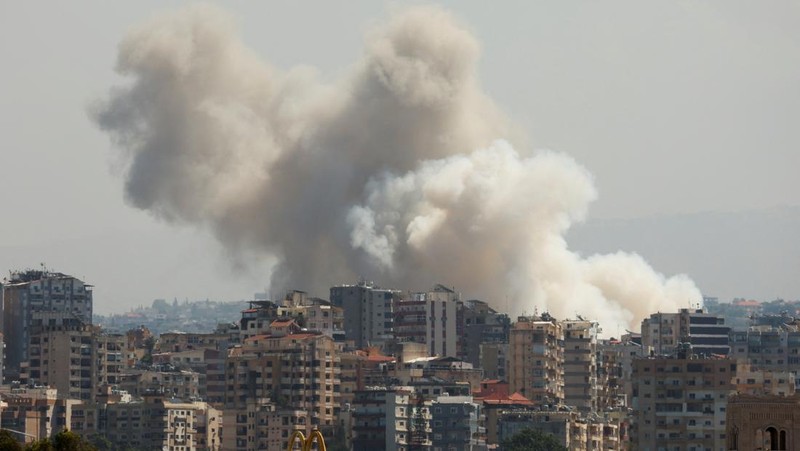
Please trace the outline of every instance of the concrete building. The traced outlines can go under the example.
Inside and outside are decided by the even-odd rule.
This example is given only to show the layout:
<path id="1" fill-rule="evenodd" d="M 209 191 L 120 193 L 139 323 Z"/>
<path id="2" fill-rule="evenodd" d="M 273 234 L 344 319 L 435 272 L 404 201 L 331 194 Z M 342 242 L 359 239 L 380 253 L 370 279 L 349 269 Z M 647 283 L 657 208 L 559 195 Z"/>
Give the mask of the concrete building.
<path id="1" fill-rule="evenodd" d="M 486 431 L 482 409 L 482 404 L 474 402 L 472 396 L 453 396 L 445 395 L 437 398 L 431 405 L 432 417 L 432 444 L 434 449 L 448 450 L 453 449 L 468 451 L 487 451 L 486 436 Z"/>
<path id="2" fill-rule="evenodd" d="M 286 437 L 265 437 L 266 440 L 280 440 L 284 449 L 288 442 L 290 426 L 300 425 L 309 432 L 314 426 L 328 433 L 333 429 L 340 406 L 340 346 L 330 336 L 310 333 L 297 333 L 280 336 L 261 335 L 248 338 L 240 345 L 231 350 L 226 361 L 225 417 L 235 416 L 248 409 L 260 409 L 286 419 L 285 428 L 279 430 L 280 435 L 287 431 Z M 256 447 L 258 430 L 237 426 L 224 434 L 225 449 L 238 450 L 264 449 Z M 274 403 L 272 410 L 262 406 Z M 303 414 L 292 413 L 287 411 L 298 411 Z M 254 407 L 250 404 L 254 402 L 259 404 Z M 293 416 L 296 423 L 291 423 Z"/>
<path id="3" fill-rule="evenodd" d="M 394 338 L 394 312 L 395 304 L 401 297 L 401 292 L 397 290 L 379 288 L 370 282 L 362 281 L 354 285 L 341 285 L 330 288 L 330 300 L 333 305 L 344 309 L 344 326 L 346 339 L 353 342 L 355 347 L 360 349 L 372 346 L 380 346 Z"/>
<path id="4" fill-rule="evenodd" d="M 796 376 L 795 372 L 783 371 L 759 370 L 749 364 L 737 363 L 737 369 L 734 382 L 737 393 L 758 396 L 762 395 L 777 396 L 793 396 L 796 391 Z"/>
<path id="5" fill-rule="evenodd" d="M 6 340 L 5 371 L 6 381 L 18 380 L 21 372 L 21 364 L 29 359 L 28 347 L 32 333 L 41 327 L 90 325 L 92 321 L 93 305 L 92 286 L 74 277 L 54 272 L 29 270 L 11 273 L 11 277 L 2 284 L 2 332 Z"/>
<path id="6" fill-rule="evenodd" d="M 344 328 L 344 309 L 333 305 L 327 300 L 308 296 L 305 292 L 295 290 L 288 292 L 278 308 L 278 316 L 292 318 L 309 331 L 315 331 L 331 337 L 338 342 L 346 339 Z"/>
<path id="7" fill-rule="evenodd" d="M 57 389 L 45 387 L 24 387 L 16 383 L 0 387 L 0 396 L 4 403 L 0 419 L 3 428 L 19 432 L 19 440 L 26 443 L 50 437 L 59 432 L 70 425 L 73 406 L 81 402 L 73 399 L 67 399 L 63 396 L 59 396 Z"/>
<path id="8" fill-rule="evenodd" d="M 710 449 L 715 450 L 724 449 L 726 442 L 725 428 L 727 399 L 734 390 L 733 380 L 736 374 L 736 362 L 728 358 L 697 358 L 689 354 L 682 354 L 677 357 L 658 357 L 635 360 L 633 370 L 633 401 L 634 421 L 632 437 L 634 449 L 642 451 L 656 451 L 660 449 Z"/>
<path id="9" fill-rule="evenodd" d="M 727 440 L 725 450 L 736 451 L 765 450 L 795 450 L 800 449 L 800 396 L 761 396 L 741 394 L 737 394 L 730 397 L 727 408 L 726 432 Z"/>
<path id="10" fill-rule="evenodd" d="M 410 293 L 407 299 L 400 299 L 396 302 L 394 316 L 394 334 L 398 341 L 426 344 L 429 356 L 441 356 L 456 357 L 462 354 L 464 334 L 463 304 L 459 299 L 459 295 L 453 290 L 438 283 L 433 289 L 427 292 Z"/>
<path id="11" fill-rule="evenodd" d="M 161 369 L 151 369 L 147 370 L 135 369 L 129 370 L 120 377 L 119 388 L 136 397 L 142 397 L 150 393 L 160 393 L 168 399 L 175 398 L 187 401 L 197 401 L 201 399 L 200 392 L 199 372 L 162 367 Z"/>
<path id="12" fill-rule="evenodd" d="M 508 381 L 511 393 L 518 392 L 529 399 L 538 403 L 551 404 L 560 404 L 564 398 L 564 332 L 561 324 L 545 312 L 542 316 L 526 317 L 519 317 L 517 322 L 512 325 L 510 333 Z"/>
<path id="13" fill-rule="evenodd" d="M 761 326 L 755 326 L 745 331 L 730 331 L 731 357 L 737 360 L 737 362 L 749 364 L 755 369 L 774 371 L 787 371 L 800 372 L 800 328 L 795 324 L 787 324 L 780 327 L 775 327 L 767 325 Z"/>
<path id="14" fill-rule="evenodd" d="M 655 313 L 644 319 L 641 324 L 642 346 L 651 347 L 656 355 L 669 355 L 674 353 L 680 343 L 690 343 L 696 355 L 727 355 L 729 351 L 728 336 L 730 328 L 724 324 L 724 318 L 709 314 L 701 309 L 681 309 L 676 313 Z"/>
<path id="15" fill-rule="evenodd" d="M 553 436 L 565 447 L 571 451 L 610 450 L 618 451 L 623 449 L 618 425 L 615 421 L 596 416 L 586 417 L 575 411 L 563 406 L 557 409 L 542 408 L 510 409 L 502 412 L 499 421 L 499 441 L 512 437 L 525 429 L 533 429 Z"/>
<path id="16" fill-rule="evenodd" d="M 472 364 L 476 367 L 481 367 L 482 363 L 481 358 L 482 346 L 490 344 L 495 345 L 507 344 L 510 330 L 510 320 L 508 315 L 499 313 L 493 309 L 485 302 L 477 300 L 468 300 L 463 303 L 463 338 L 460 358 Z"/>
<path id="17" fill-rule="evenodd" d="M 104 333 L 94 326 L 86 325 L 65 325 L 36 327 L 31 334 L 28 350 L 29 359 L 21 364 L 21 373 L 19 377 L 22 383 L 30 385 L 45 385 L 57 388 L 60 393 L 73 399 L 85 401 L 94 401 L 104 386 L 117 384 L 126 365 L 123 353 L 126 338 L 122 335 Z"/>
<path id="18" fill-rule="evenodd" d="M 480 352 L 478 368 L 482 368 L 484 373 L 484 377 L 488 379 L 499 379 L 506 380 L 508 376 L 508 366 L 509 344 L 508 342 L 505 343 L 482 343 L 480 346 Z"/>
<path id="19" fill-rule="evenodd" d="M 431 401 L 425 400 L 411 387 L 398 387 L 394 388 L 375 387 L 355 393 L 352 416 L 353 432 L 353 451 L 373 451 L 377 449 L 391 451 L 432 450 L 431 411 Z"/>
<path id="20" fill-rule="evenodd" d="M 649 352 L 638 343 L 634 341 L 628 335 L 619 340 L 615 339 L 603 340 L 598 341 L 598 379 L 597 383 L 598 395 L 598 411 L 605 411 L 617 409 L 624 409 L 630 406 L 633 393 L 632 377 L 633 361 L 648 356 Z"/>
<path id="21" fill-rule="evenodd" d="M 598 392 L 597 375 L 598 371 L 597 358 L 597 338 L 599 325 L 596 321 L 580 320 L 562 320 L 562 327 L 564 335 L 564 404 L 575 407 L 581 412 L 586 413 L 597 411 L 598 407 Z"/>
<path id="22" fill-rule="evenodd" d="M 134 402 L 99 404 L 79 404 L 73 407 L 71 421 L 66 427 L 85 437 L 97 434 L 107 439 L 115 449 L 136 449 L 186 451 L 221 451 L 221 439 L 222 413 L 203 402 L 185 402 L 172 399 L 157 393 L 152 393 L 144 397 L 144 402 Z"/>

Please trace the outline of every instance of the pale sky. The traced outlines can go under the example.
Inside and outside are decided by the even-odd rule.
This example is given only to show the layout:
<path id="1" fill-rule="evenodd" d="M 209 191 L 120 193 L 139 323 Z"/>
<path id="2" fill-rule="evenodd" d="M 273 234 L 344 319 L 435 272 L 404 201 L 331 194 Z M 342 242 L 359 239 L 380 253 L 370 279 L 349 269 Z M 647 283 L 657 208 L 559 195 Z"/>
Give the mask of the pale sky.
<path id="1" fill-rule="evenodd" d="M 473 32 L 483 47 L 479 73 L 485 91 L 527 135 L 531 148 L 547 148 L 569 153 L 593 173 L 600 197 L 591 207 L 588 224 L 578 232 L 578 249 L 586 252 L 622 250 L 642 252 L 658 271 L 688 272 L 704 293 L 721 297 L 800 298 L 797 228 L 800 185 L 800 2 L 560 2 L 489 3 L 483 2 L 443 2 Z M 4 2 L 0 7 L 0 160 L 3 171 L 4 219 L 0 224 L 0 270 L 40 266 L 72 274 L 94 284 L 98 312 L 121 311 L 160 298 L 236 300 L 248 298 L 267 284 L 267 275 L 256 270 L 231 269 L 220 246 L 202 230 L 165 224 L 125 204 L 118 153 L 87 115 L 87 108 L 123 80 L 114 73 L 117 44 L 128 28 L 183 2 L 76 2 L 71 3 Z M 364 32 L 400 6 L 392 2 L 242 2 L 221 4 L 236 17 L 244 43 L 278 69 L 310 64 L 331 80 L 347 70 L 361 52 Z M 710 229 L 730 222 L 739 217 L 735 232 L 712 238 L 726 261 L 701 249 Z M 730 259 L 750 261 L 758 284 L 736 270 Z M 694 218 L 706 228 L 701 234 L 676 218 Z M 609 222 L 640 234 L 608 233 Z M 789 213 L 762 215 L 763 210 Z"/>

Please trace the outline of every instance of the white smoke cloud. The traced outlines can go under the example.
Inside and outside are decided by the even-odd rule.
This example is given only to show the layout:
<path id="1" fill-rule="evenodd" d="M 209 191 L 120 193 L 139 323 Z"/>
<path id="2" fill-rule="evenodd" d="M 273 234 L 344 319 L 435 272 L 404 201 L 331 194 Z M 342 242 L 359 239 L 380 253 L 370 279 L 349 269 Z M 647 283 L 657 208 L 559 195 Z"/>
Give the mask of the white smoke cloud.
<path id="1" fill-rule="evenodd" d="M 475 75 L 480 46 L 445 10 L 426 7 L 410 9 L 368 34 L 364 55 L 343 79 L 328 85 L 319 82 L 310 67 L 283 72 L 268 66 L 242 44 L 228 15 L 212 7 L 191 7 L 134 29 L 119 46 L 118 70 L 132 82 L 114 89 L 92 114 L 127 158 L 126 196 L 133 205 L 168 221 L 206 226 L 235 254 L 249 252 L 279 261 L 271 278 L 275 288 L 304 287 L 323 294 L 330 285 L 366 276 L 396 287 L 422 289 L 437 280 L 455 286 L 466 295 L 481 297 L 504 309 L 508 298 L 511 314 L 547 309 L 557 317 L 589 316 L 611 326 L 635 327 L 643 316 L 655 310 L 669 311 L 702 298 L 693 283 L 684 276 L 665 278 L 635 254 L 620 253 L 582 258 L 568 249 L 564 236 L 571 224 L 583 220 L 596 194 L 590 174 L 568 156 L 552 152 L 524 153 L 516 130 L 480 90 Z"/>

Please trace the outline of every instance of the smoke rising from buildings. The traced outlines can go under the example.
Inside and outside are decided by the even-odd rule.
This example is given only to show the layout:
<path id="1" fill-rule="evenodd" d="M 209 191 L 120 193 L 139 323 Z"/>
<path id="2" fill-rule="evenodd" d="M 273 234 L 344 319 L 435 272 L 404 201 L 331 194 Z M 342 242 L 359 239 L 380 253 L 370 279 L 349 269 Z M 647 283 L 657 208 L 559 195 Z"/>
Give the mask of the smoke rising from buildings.
<path id="1" fill-rule="evenodd" d="M 605 326 L 633 327 L 644 316 L 655 310 L 672 310 L 702 300 L 698 289 L 684 275 L 668 278 L 654 271 L 640 256 L 621 252 L 584 258 L 569 250 L 564 235 L 572 223 L 583 220 L 596 194 L 591 175 L 568 155 L 548 151 L 526 152 L 516 129 L 482 92 L 475 77 L 480 45 L 443 9 L 420 7 L 402 12 L 368 34 L 363 55 L 340 81 L 325 84 L 309 66 L 282 71 L 268 65 L 241 43 L 229 16 L 208 6 L 188 8 L 154 20 L 130 32 L 119 45 L 117 69 L 130 83 L 116 88 L 91 111 L 94 119 L 120 149 L 126 162 L 126 198 L 131 204 L 171 223 L 207 226 L 234 256 L 255 255 L 276 261 L 271 279 L 274 289 L 303 287 L 324 294 L 328 286 L 365 276 L 392 287 L 423 289 L 441 280 L 469 296 L 480 297 L 511 314 L 546 310 L 558 317 L 586 316 L 599 319 Z"/>

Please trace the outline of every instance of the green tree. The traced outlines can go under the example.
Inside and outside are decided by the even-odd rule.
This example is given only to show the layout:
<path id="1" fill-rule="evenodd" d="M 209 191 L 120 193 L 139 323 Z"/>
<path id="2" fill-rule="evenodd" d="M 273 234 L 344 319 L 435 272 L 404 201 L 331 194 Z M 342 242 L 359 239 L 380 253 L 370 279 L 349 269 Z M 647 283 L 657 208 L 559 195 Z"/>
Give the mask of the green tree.
<path id="1" fill-rule="evenodd" d="M 36 441 L 26 446 L 25 451 L 98 451 L 97 447 L 92 444 L 75 433 L 65 429 L 55 435 L 52 439 L 46 438 Z"/>
<path id="2" fill-rule="evenodd" d="M 49 438 L 45 438 L 38 440 L 28 444 L 24 449 L 26 451 L 55 451 L 55 448 Z"/>
<path id="3" fill-rule="evenodd" d="M 23 449 L 19 442 L 17 441 L 12 432 L 2 429 L 0 432 L 0 451 L 22 451 Z"/>
<path id="4" fill-rule="evenodd" d="M 567 451 L 567 448 L 560 444 L 558 440 L 552 435 L 540 431 L 529 429 L 524 429 L 515 435 L 502 441 L 501 448 L 504 451 Z"/>

